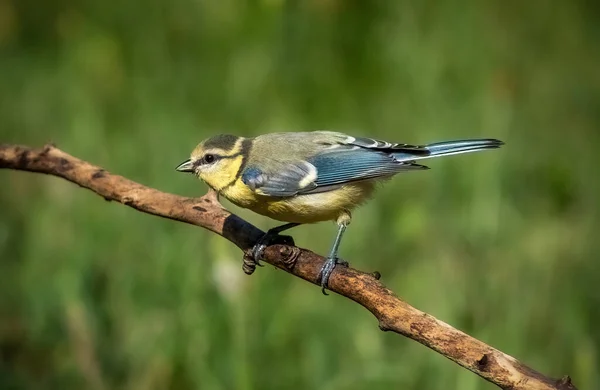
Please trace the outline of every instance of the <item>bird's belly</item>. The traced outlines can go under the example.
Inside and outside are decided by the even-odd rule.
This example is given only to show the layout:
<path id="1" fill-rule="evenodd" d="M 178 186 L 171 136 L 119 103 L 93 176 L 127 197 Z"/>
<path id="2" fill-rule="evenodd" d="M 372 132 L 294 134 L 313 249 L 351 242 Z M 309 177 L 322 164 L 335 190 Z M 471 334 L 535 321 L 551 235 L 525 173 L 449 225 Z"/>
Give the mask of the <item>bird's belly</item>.
<path id="1" fill-rule="evenodd" d="M 257 213 L 283 222 L 312 223 L 329 220 L 335 220 L 342 214 L 353 209 L 368 199 L 373 191 L 375 184 L 369 181 L 365 181 L 347 184 L 335 190 L 319 193 L 298 195 L 293 197 L 276 198 L 257 195 L 252 192 L 253 197 L 245 192 L 251 190 L 242 184 L 243 188 L 237 186 L 223 195 L 235 204 L 241 207 L 247 208 Z"/>

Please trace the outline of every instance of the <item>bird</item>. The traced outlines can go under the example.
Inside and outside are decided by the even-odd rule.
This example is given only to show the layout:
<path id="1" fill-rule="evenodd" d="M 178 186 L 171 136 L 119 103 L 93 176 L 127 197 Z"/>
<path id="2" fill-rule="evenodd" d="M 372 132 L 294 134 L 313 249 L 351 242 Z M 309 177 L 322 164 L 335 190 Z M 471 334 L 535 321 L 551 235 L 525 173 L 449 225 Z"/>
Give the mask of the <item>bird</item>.
<path id="1" fill-rule="evenodd" d="M 202 141 L 193 150 L 189 158 L 176 167 L 176 171 L 194 174 L 220 195 L 237 205 L 286 224 L 269 229 L 252 249 L 253 261 L 258 264 L 269 241 L 280 233 L 295 226 L 333 220 L 337 225 L 337 232 L 326 261 L 320 271 L 318 280 L 325 295 L 331 273 L 339 262 L 338 251 L 343 236 L 352 219 L 352 211 L 372 197 L 378 183 L 404 172 L 425 170 L 429 168 L 416 162 L 425 159 L 500 148 L 505 143 L 496 139 L 462 139 L 419 145 L 393 143 L 366 137 L 353 136 L 333 131 L 308 131 L 304 132 L 279 132 L 263 134 L 255 137 L 245 137 L 228 134 L 219 134 Z"/>

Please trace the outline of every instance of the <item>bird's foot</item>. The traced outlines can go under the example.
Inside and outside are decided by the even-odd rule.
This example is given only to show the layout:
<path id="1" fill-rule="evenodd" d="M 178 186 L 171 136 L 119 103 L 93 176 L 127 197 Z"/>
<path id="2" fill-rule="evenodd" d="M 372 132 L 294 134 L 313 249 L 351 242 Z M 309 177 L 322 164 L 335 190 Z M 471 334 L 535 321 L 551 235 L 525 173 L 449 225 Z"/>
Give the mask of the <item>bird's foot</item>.
<path id="1" fill-rule="evenodd" d="M 279 243 L 286 245 L 294 246 L 295 244 L 293 238 L 289 236 L 281 236 L 279 233 L 299 225 L 298 223 L 289 223 L 270 229 L 260 238 L 251 250 L 244 253 L 243 269 L 245 273 L 249 275 L 252 274 L 257 266 L 262 266 L 259 261 L 263 258 L 264 252 L 267 246 L 273 243 Z"/>
<path id="2" fill-rule="evenodd" d="M 318 276 L 318 280 L 322 288 L 322 293 L 325 295 L 330 295 L 326 293 L 326 288 L 328 288 L 328 283 L 330 276 L 337 265 L 341 265 L 348 268 L 349 263 L 340 259 L 336 257 L 337 258 L 328 257 L 325 263 L 321 269 Z"/>
<path id="3" fill-rule="evenodd" d="M 272 236 L 268 231 L 260 238 L 254 246 L 251 251 L 252 258 L 256 266 L 264 266 L 259 261 L 263 258 L 264 252 Z"/>
<path id="4" fill-rule="evenodd" d="M 268 233 L 262 236 L 250 251 L 244 253 L 242 269 L 248 275 L 253 274 L 257 266 L 264 266 L 258 261 L 263 258 L 264 251 L 267 247 L 266 243 L 266 239 L 268 239 Z"/>
<path id="5" fill-rule="evenodd" d="M 276 232 L 269 232 L 269 231 L 263 235 L 254 246 L 251 251 L 251 256 L 254 262 L 258 266 L 264 266 L 259 262 L 263 258 L 265 249 L 270 245 L 274 243 L 279 243 L 287 245 L 295 245 L 293 238 L 289 236 L 284 235 L 280 235 Z"/>

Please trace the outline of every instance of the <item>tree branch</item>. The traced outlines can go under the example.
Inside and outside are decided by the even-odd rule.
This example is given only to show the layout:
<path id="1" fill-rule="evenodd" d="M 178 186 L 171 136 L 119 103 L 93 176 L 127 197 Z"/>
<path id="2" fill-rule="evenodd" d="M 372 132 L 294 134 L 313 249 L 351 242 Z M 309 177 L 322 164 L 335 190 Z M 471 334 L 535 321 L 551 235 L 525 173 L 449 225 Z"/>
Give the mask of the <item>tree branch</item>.
<path id="1" fill-rule="evenodd" d="M 398 333 L 414 340 L 432 349 L 465 368 L 504 389 L 561 389 L 576 389 L 568 376 L 558 380 L 551 379 L 526 366 L 510 356 L 409 305 L 388 289 L 377 279 L 377 275 L 367 274 L 351 268 L 336 267 L 329 281 L 330 290 L 351 299 L 369 310 L 377 319 L 382 330 Z M 264 234 L 261 230 L 225 210 L 219 203 L 215 193 L 210 193 L 200 198 L 187 198 L 162 192 L 110 173 L 99 167 L 74 157 L 50 145 L 37 149 L 24 146 L 2 144 L 0 148 L 0 168 L 4 168 L 43 173 L 63 178 L 90 190 L 110 201 L 116 201 L 143 212 L 203 227 L 222 236 L 236 245 L 245 253 L 244 270 L 249 274 L 254 270 L 247 256 L 253 245 Z M 264 261 L 312 283 L 317 284 L 317 276 L 326 259 L 312 252 L 291 245 L 275 244 L 265 250 Z"/>

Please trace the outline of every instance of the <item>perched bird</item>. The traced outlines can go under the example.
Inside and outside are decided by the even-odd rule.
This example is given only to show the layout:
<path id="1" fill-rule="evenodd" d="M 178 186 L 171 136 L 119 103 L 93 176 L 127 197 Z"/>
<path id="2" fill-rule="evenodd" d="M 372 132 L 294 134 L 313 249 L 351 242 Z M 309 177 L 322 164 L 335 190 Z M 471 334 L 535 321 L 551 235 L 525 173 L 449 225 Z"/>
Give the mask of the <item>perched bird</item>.
<path id="1" fill-rule="evenodd" d="M 481 139 L 459 140 L 420 145 L 393 143 L 327 131 L 264 134 L 254 138 L 246 138 L 233 135 L 218 135 L 202 141 L 192 152 L 190 158 L 177 166 L 176 171 L 193 173 L 221 195 L 237 205 L 268 217 L 288 223 L 269 230 L 253 249 L 254 260 L 258 262 L 269 240 L 281 232 L 301 224 L 332 220 L 338 224 L 338 231 L 327 260 L 320 273 L 320 282 L 324 294 L 330 275 L 338 262 L 337 252 L 343 235 L 351 220 L 351 211 L 371 197 L 378 181 L 389 178 L 401 172 L 429 169 L 415 161 L 430 158 L 499 148 L 504 142 L 494 139 Z"/>

